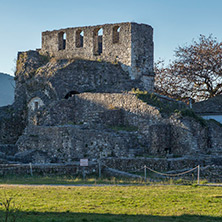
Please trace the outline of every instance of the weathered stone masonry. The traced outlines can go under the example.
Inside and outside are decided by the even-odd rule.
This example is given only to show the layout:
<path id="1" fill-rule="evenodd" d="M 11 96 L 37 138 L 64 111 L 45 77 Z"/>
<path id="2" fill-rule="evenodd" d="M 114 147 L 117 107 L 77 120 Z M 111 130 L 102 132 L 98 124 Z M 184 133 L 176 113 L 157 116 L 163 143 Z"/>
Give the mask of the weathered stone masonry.
<path id="1" fill-rule="evenodd" d="M 59 161 L 74 160 L 85 157 L 98 158 L 102 154 L 103 157 L 129 157 L 133 155 L 144 155 L 165 156 L 167 154 L 183 156 L 184 154 L 189 155 L 204 154 L 210 151 L 207 147 L 207 129 L 201 127 L 199 123 L 189 118 L 181 120 L 175 117 L 167 118 L 163 118 L 158 109 L 147 104 L 138 99 L 134 94 L 129 93 L 80 93 L 66 100 L 55 101 L 45 108 L 44 106 L 33 112 L 32 109 L 29 118 L 29 124 L 24 133 L 19 139 L 17 144 L 20 151 L 33 150 L 35 149 L 44 151 L 48 155 L 55 158 Z M 114 131 L 113 127 L 120 127 L 120 130 Z"/>
<path id="2" fill-rule="evenodd" d="M 143 24 L 131 23 L 117 23 L 115 24 L 110 24 L 63 29 L 52 31 L 47 31 L 42 33 L 42 48 L 40 51 L 41 54 L 48 54 L 57 58 L 64 59 L 78 58 L 97 61 L 104 61 L 114 63 L 120 63 L 123 69 L 129 73 L 131 79 L 139 79 L 143 82 L 145 90 L 152 91 L 153 89 L 154 78 L 153 63 L 153 30 L 151 26 Z M 85 33 L 82 35 L 79 33 Z"/>

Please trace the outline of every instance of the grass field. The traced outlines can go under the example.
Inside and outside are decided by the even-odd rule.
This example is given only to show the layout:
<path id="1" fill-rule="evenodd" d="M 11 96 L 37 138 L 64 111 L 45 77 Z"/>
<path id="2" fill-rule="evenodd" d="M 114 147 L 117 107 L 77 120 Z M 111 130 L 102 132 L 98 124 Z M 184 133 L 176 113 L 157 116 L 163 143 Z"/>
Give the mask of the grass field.
<path id="1" fill-rule="evenodd" d="M 83 222 L 92 221 L 98 222 L 107 221 L 155 221 L 195 221 L 222 221 L 222 187 L 216 187 L 182 186 L 174 186 L 170 185 L 164 186 L 74 186 L 28 186 L 0 185 L 0 202 L 5 204 L 5 199 L 12 198 L 12 203 L 13 209 L 18 209 L 18 212 L 9 214 L 19 216 L 16 221 L 33 222 L 70 222 L 79 221 Z M 2 221 L 5 221 L 5 207 L 1 206 L 0 214 Z"/>

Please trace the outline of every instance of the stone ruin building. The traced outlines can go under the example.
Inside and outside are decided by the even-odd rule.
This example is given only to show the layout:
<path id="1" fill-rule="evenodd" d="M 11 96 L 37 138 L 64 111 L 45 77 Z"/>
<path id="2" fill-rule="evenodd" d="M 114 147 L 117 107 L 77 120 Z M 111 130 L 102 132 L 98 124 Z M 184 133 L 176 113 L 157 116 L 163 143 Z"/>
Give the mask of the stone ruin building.
<path id="1" fill-rule="evenodd" d="M 109 163 L 115 165 L 120 159 L 127 165 L 138 166 L 147 161 L 157 169 L 164 170 L 175 167 L 192 167 L 198 162 L 207 164 L 205 155 L 211 155 L 211 161 L 221 161 L 222 139 L 222 132 L 220 126 L 210 122 L 207 127 L 199 121 L 188 116 L 183 117 L 177 113 L 166 114 L 162 112 L 160 108 L 143 101 L 131 88 L 137 88 L 152 93 L 154 88 L 153 53 L 153 29 L 149 25 L 133 23 L 119 23 L 72 28 L 42 32 L 42 48 L 37 50 L 18 53 L 17 66 L 15 77 L 16 82 L 15 101 L 13 105 L 0 108 L 0 151 L 14 160 L 23 162 L 44 163 L 64 163 L 76 161 L 82 158 L 96 159 L 105 157 Z M 184 106 L 177 102 L 159 95 L 155 95 L 157 100 L 170 106 Z M 160 160 L 150 158 L 143 159 L 148 156 L 157 157 L 180 157 L 180 159 Z"/>
<path id="2" fill-rule="evenodd" d="M 42 47 L 40 51 L 41 54 L 53 56 L 60 59 L 67 59 L 78 58 L 95 61 L 106 61 L 114 64 L 119 63 L 124 71 L 128 73 L 131 80 L 140 80 L 144 89 L 151 91 L 153 90 L 154 77 L 153 64 L 153 30 L 151 26 L 143 24 L 131 23 L 118 23 L 116 24 L 111 24 L 92 26 L 71 28 L 52 31 L 47 31 L 42 33 Z"/>

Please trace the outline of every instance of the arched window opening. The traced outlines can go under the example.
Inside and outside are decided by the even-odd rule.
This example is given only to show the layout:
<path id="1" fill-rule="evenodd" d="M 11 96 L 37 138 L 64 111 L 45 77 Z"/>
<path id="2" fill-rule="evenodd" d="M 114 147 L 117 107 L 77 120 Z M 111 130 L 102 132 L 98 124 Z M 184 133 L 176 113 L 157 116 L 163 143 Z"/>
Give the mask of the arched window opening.
<path id="1" fill-rule="evenodd" d="M 58 34 L 58 38 L 59 42 L 58 40 L 59 44 L 59 50 L 65 50 L 66 48 L 66 33 L 65 32 L 61 32 Z"/>
<path id="2" fill-rule="evenodd" d="M 43 102 L 39 97 L 35 97 L 33 98 L 32 98 L 28 104 L 29 110 L 34 111 L 36 111 L 45 104 Z"/>
<path id="3" fill-rule="evenodd" d="M 76 47 L 79 48 L 83 47 L 84 32 L 81 30 L 77 30 L 76 33 Z"/>
<path id="4" fill-rule="evenodd" d="M 120 26 L 119 28 L 119 26 L 115 26 L 114 28 L 113 26 L 113 44 L 118 43 L 119 43 Z"/>
<path id="5" fill-rule="evenodd" d="M 75 94 L 79 94 L 79 92 L 73 90 L 69 92 L 65 95 L 65 97 L 63 98 L 67 99 L 74 96 Z"/>
<path id="6" fill-rule="evenodd" d="M 97 28 L 96 30 L 95 28 L 93 35 L 94 39 L 93 43 L 94 41 L 94 55 L 100 55 L 102 53 L 103 49 L 103 29 L 101 28 Z"/>

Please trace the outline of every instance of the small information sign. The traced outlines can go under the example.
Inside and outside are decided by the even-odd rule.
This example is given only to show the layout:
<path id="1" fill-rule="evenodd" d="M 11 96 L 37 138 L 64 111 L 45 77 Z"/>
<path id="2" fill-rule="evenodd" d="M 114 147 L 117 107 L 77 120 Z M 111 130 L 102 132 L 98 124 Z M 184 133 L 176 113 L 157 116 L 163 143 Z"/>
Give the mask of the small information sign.
<path id="1" fill-rule="evenodd" d="M 80 159 L 80 166 L 88 166 L 88 159 Z"/>

